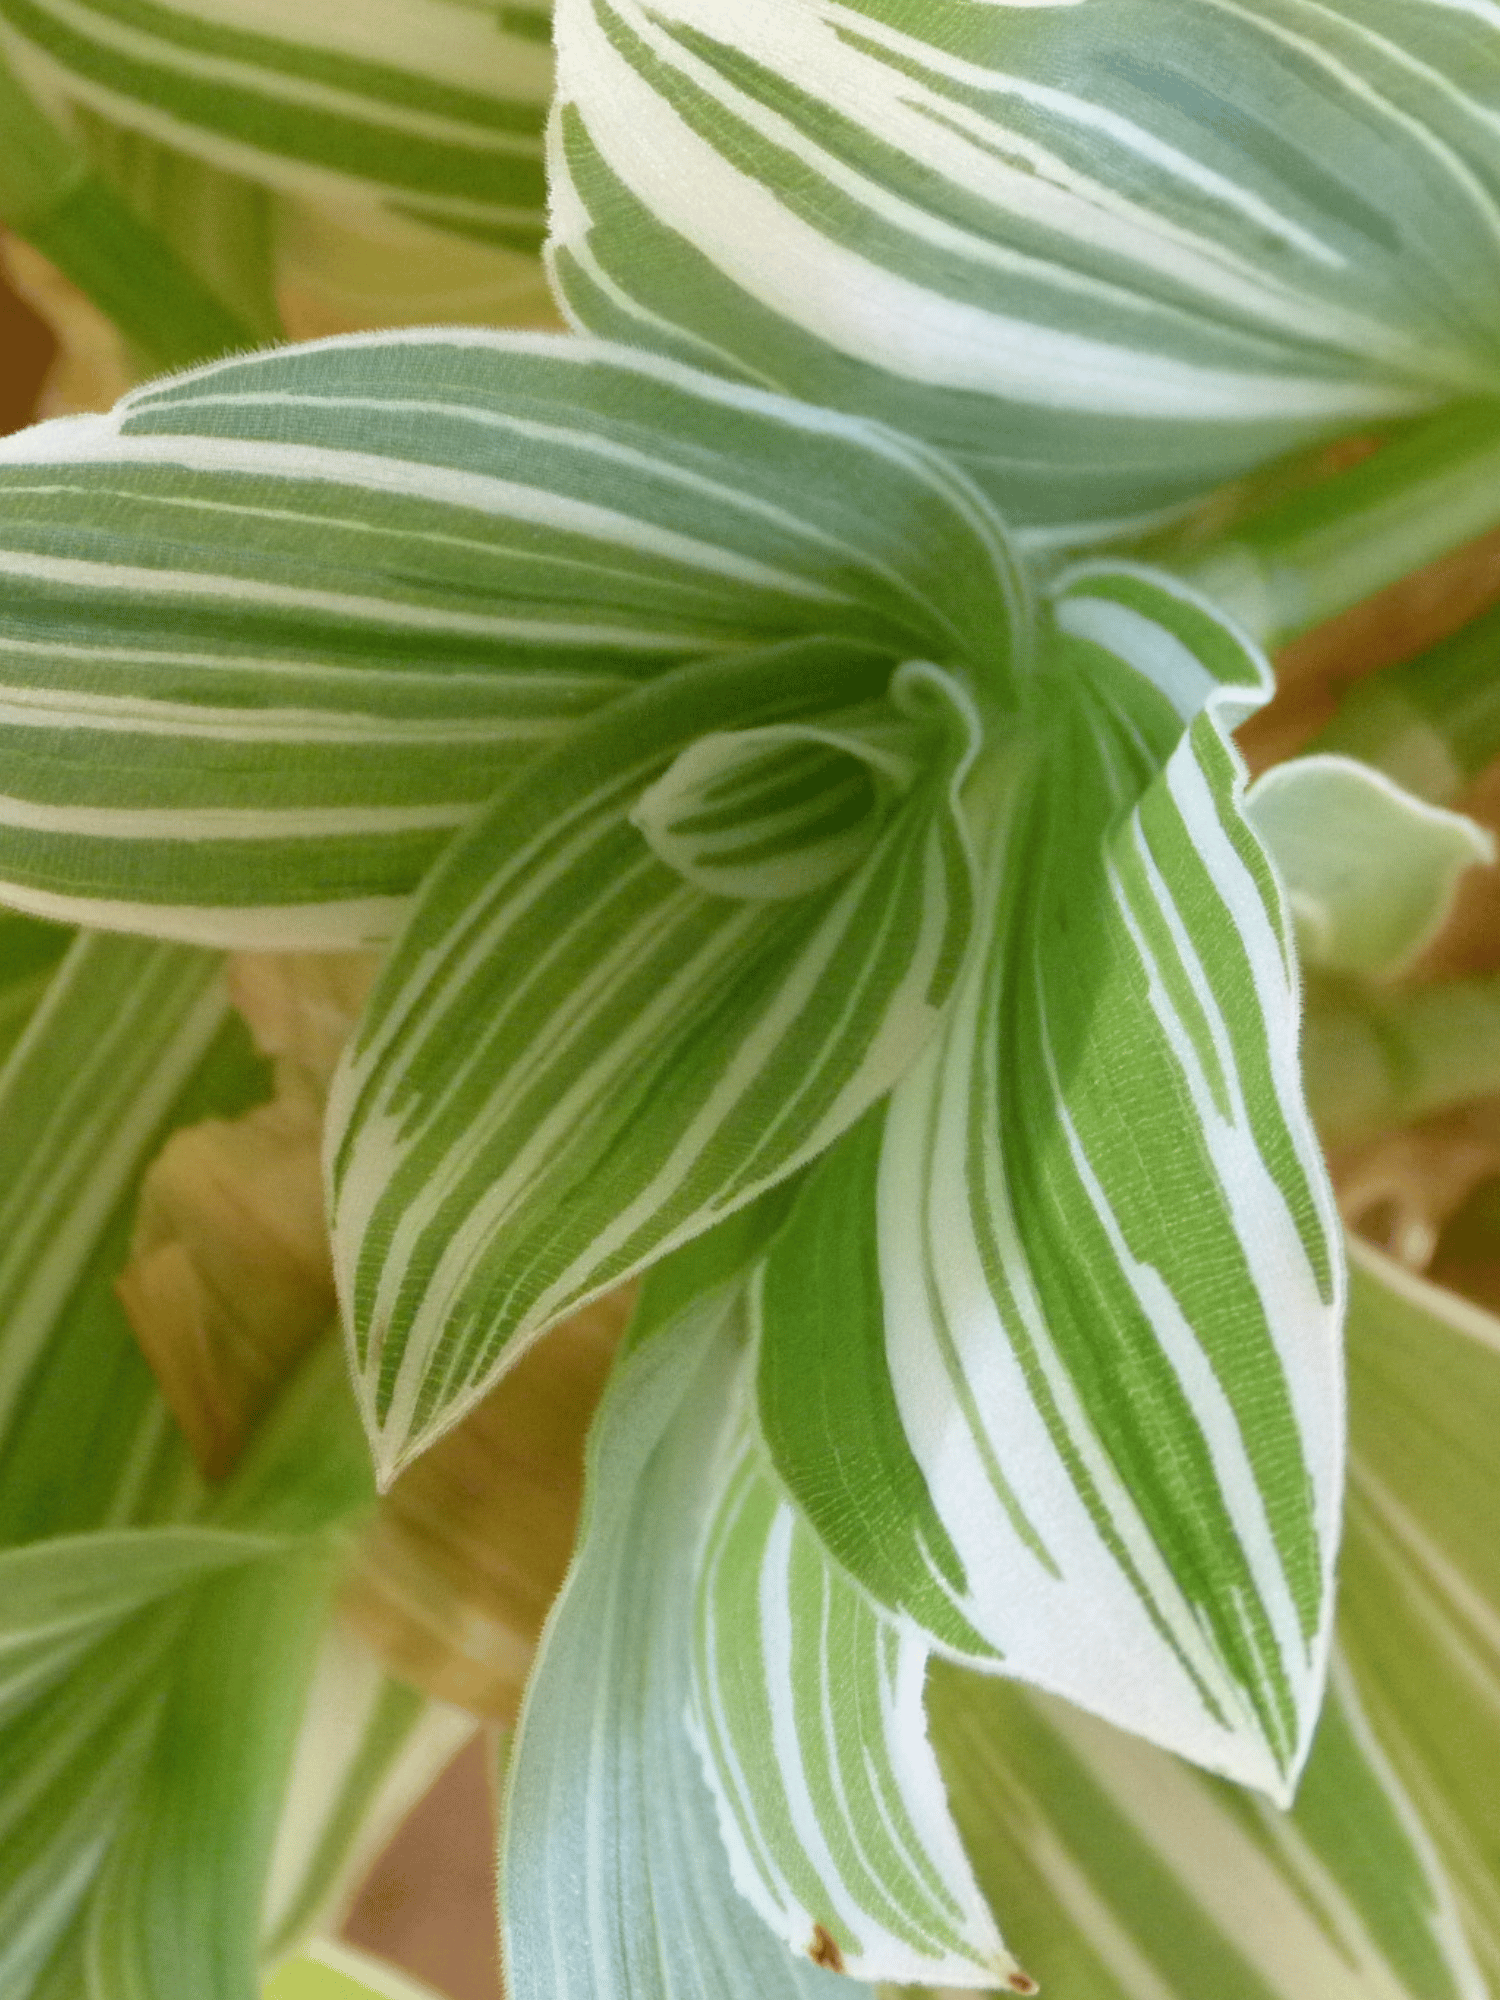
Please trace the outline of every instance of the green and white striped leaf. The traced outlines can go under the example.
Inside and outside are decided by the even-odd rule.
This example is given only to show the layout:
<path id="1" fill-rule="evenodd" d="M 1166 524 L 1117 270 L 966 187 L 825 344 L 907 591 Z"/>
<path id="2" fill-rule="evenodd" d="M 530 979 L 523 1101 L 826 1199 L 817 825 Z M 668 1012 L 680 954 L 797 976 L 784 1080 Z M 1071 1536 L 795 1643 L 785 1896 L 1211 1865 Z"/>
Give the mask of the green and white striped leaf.
<path id="1" fill-rule="evenodd" d="M 115 1907 L 117 1940 L 158 1895 L 177 1899 L 177 1931 L 223 1947 L 212 1976 L 188 1952 L 180 1962 L 193 2000 L 239 2000 L 256 1975 L 256 1925 L 244 1932 L 211 1878 L 216 1867 L 237 1866 L 257 1919 L 261 1877 L 249 1863 L 278 1780 L 255 1703 L 301 1706 L 294 1654 L 275 1641 L 311 1538 L 369 1498 L 367 1463 L 331 1344 L 282 1398 L 240 1470 L 214 1497 L 205 1490 L 131 1334 L 113 1288 L 129 1244 L 136 1185 L 174 1125 L 236 1113 L 265 1093 L 267 1075 L 229 1006 L 215 957 L 179 946 L 87 935 L 70 946 L 0 1076 L 0 1568 L 0 1989 L 17 2000 L 121 2000 L 123 1989 L 91 1965 L 92 1938 L 108 1933 L 100 1885 L 141 1828 L 155 1758 L 173 1764 L 218 1833 L 156 1858 L 172 1881 Z M 222 1657 L 188 1701 L 178 1670 L 199 1645 L 243 1656 L 268 1685 L 236 1692 Z M 202 1751 L 158 1748 L 170 1715 Z M 238 1770 L 223 1748 L 226 1733 L 244 1758 Z"/>
<path id="2" fill-rule="evenodd" d="M 959 683 L 933 666 L 892 666 L 871 647 L 820 640 L 685 668 L 604 712 L 502 798 L 434 876 L 379 982 L 329 1100 L 335 1255 L 366 1421 L 384 1478 L 458 1418 L 547 1325 L 792 1174 L 891 1086 L 932 1030 L 958 970 L 972 918 L 971 864 L 956 795 L 977 743 L 979 716 Z M 728 897 L 669 867 L 633 821 L 707 735 L 737 721 L 761 745 L 765 730 L 824 712 L 826 731 L 846 732 L 871 704 L 885 709 L 876 740 L 903 724 L 924 753 L 920 771 L 853 871 L 810 893 Z M 762 793 L 740 796 L 749 840 L 764 834 Z"/>
<path id="3" fill-rule="evenodd" d="M 478 1727 L 473 1717 L 424 1695 L 386 1673 L 377 1656 L 351 1630 L 335 1624 L 325 1634 L 303 1708 L 265 1886 L 262 1926 L 263 1954 L 274 1961 L 316 1929 L 334 1930 L 360 1879 L 404 1818 Z"/>
<path id="4" fill-rule="evenodd" d="M 939 1646 L 1052 1691 L 1197 1761 L 1284 1798 L 1300 1766 L 1321 1697 L 1342 1476 L 1341 1267 L 1334 1210 L 1299 1088 L 1297 976 L 1279 886 L 1242 813 L 1243 770 L 1224 728 L 1266 694 L 1265 666 L 1203 602 L 1146 570 L 1100 564 L 1075 571 L 1059 585 L 1054 643 L 1036 682 L 1038 751 L 1008 749 L 975 772 L 969 806 L 988 829 L 980 907 L 991 913 L 940 1030 L 890 1096 L 816 1165 L 758 1281 L 761 1422 L 779 1473 L 836 1557 L 884 1604 L 917 1620 Z"/>
<path id="5" fill-rule="evenodd" d="M 500 1868 L 506 1990 L 514 2000 L 847 2000 L 871 1991 L 790 1954 L 738 1897 L 686 1721 L 691 1679 L 693 1579 L 706 1502 L 706 1474 L 738 1363 L 734 1285 L 693 1295 L 675 1317 L 646 1334 L 640 1319 L 594 1425 L 582 1534 L 572 1570 L 544 1634 L 510 1757 Z"/>
<path id="6" fill-rule="evenodd" d="M 0 1709 L 7 1705 L 11 1692 L 10 1661 L 41 1644 L 65 1650 L 104 1633 L 145 1606 L 219 1572 L 278 1553 L 285 1547 L 277 1538 L 184 1524 L 66 1536 L 0 1550 Z"/>
<path id="7" fill-rule="evenodd" d="M 884 1617 L 833 1563 L 779 1488 L 749 1423 L 743 1375 L 713 1485 L 708 1531 L 700 1562 L 693 1690 L 694 1727 L 736 1887 L 784 1943 L 858 1977 L 1029 1992 L 1035 1988 L 1006 1949 L 959 1842 L 928 1736 L 923 1697 L 931 1648 L 919 1632 Z"/>
<path id="8" fill-rule="evenodd" d="M 145 0 L 7 0 L 0 8 L 0 36 L 13 60 L 40 92 L 81 106 L 220 167 L 339 209 L 382 208 L 482 241 L 527 251 L 540 247 L 545 207 L 541 128 L 553 83 L 545 15 L 540 8 L 480 7 L 461 0 L 373 0 L 352 13 L 337 0 L 237 0 L 232 8 L 201 0 L 168 6 Z"/>
<path id="9" fill-rule="evenodd" d="M 1479 1973 L 1431 1842 L 1363 1714 L 1348 1674 L 1337 1665 L 1295 1807 L 1286 1813 L 1057 1701 L 952 1669 L 936 1669 L 929 1703 L 933 1731 L 955 1811 L 977 1873 L 1051 2000 L 1313 2000 L 1485 2000 L 1490 1990 Z"/>
<path id="10" fill-rule="evenodd" d="M 255 1991 L 261 1932 L 261 1906 L 298 1724 L 337 1576 L 329 1544 L 315 1542 L 275 1562 L 257 1564 L 199 1589 L 175 1637 L 165 1675 L 148 1710 L 153 1728 L 150 1756 L 132 1781 L 123 1820 L 90 1894 L 84 1944 L 92 2000 L 235 2000 Z"/>
<path id="11" fill-rule="evenodd" d="M 971 470 L 1017 523 L 1066 540 L 1169 506 L 1294 445 L 1500 384 L 1500 141 L 1492 76 L 1500 67 L 1500 18 L 1492 6 L 1382 0 L 1086 0 L 1029 6 L 919 0 L 557 0 L 558 94 L 551 148 L 554 277 L 576 323 L 829 404 L 877 415 L 942 446 Z"/>
<path id="12" fill-rule="evenodd" d="M 1432 1835 L 1453 1883 L 1463 1918 L 1491 1985 L 1500 1989 L 1500 1542 L 1497 1538 L 1496 1438 L 1500 1435 L 1500 1320 L 1351 1239 L 1350 1360 L 1351 1458 L 1347 1532 L 1341 1567 L 1341 1632 L 1371 1720 Z"/>
<path id="13" fill-rule="evenodd" d="M 1270 851 L 1287 891 L 1304 964 L 1364 977 L 1394 978 L 1417 958 L 1447 922 L 1464 871 L 1495 860 L 1495 837 L 1475 820 L 1417 797 L 1377 769 L 1344 756 L 1316 754 L 1276 764 L 1259 778 L 1247 796 L 1247 815 Z"/>
<path id="14" fill-rule="evenodd" d="M 8 1057 L 46 991 L 53 974 L 71 939 L 67 929 L 6 912 L 0 912 L 0 1064 Z"/>
<path id="15" fill-rule="evenodd" d="M 872 852 L 891 806 L 919 775 L 920 751 L 916 728 L 874 705 L 867 716 L 849 716 L 836 726 L 795 723 L 707 735 L 696 740 L 640 798 L 629 816 L 655 854 L 682 878 L 712 894 L 755 900 L 801 896 L 825 887 L 850 872 Z M 892 691 L 898 707 L 920 688 L 923 671 L 912 663 L 897 672 Z"/>
<path id="16" fill-rule="evenodd" d="M 964 653 L 977 671 L 1005 675 L 1020 588 L 994 519 L 950 467 L 877 429 L 583 341 L 460 330 L 348 338 L 216 365 L 133 392 L 110 416 L 62 419 L 0 442 L 0 899 L 35 913 L 210 943 L 267 948 L 354 945 L 397 928 L 406 898 L 452 837 L 534 756 L 560 740 L 582 715 L 672 666 L 795 637 L 829 634 L 940 662 Z"/>

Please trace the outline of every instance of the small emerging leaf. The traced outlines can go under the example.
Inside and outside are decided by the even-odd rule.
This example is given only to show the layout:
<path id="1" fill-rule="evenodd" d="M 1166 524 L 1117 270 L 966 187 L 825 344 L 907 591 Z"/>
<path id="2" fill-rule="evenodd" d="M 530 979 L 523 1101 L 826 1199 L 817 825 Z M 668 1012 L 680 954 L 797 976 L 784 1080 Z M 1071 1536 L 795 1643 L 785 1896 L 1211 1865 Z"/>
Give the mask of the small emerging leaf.
<path id="1" fill-rule="evenodd" d="M 1269 849 L 1286 887 L 1305 963 L 1334 972 L 1389 979 L 1404 971 L 1440 931 L 1452 909 L 1460 877 L 1468 868 L 1495 860 L 1495 838 L 1474 820 L 1417 798 L 1374 768 L 1340 756 L 1313 755 L 1274 765 L 1250 788 L 1246 813 Z"/>

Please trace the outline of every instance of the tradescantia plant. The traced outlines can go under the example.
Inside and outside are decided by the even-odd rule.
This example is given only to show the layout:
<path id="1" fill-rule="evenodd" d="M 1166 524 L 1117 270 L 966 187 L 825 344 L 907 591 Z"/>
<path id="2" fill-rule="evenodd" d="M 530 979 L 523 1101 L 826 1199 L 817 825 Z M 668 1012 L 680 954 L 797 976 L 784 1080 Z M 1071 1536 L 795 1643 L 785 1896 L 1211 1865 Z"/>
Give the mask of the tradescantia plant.
<path id="1" fill-rule="evenodd" d="M 229 356 L 0 443 L 0 892 L 7 1015 L 0 1498 L 10 1624 L 0 1645 L 0 1991 L 237 2000 L 329 1905 L 354 1834 L 457 1727 L 326 1632 L 377 1505 L 589 1304 L 645 1278 L 592 1435 L 581 1538 L 532 1670 L 506 1775 L 500 1898 L 508 1987 L 517 1998 L 813 1995 L 846 1981 L 1071 1995 L 1479 1997 L 1500 1968 L 1494 1792 L 1493 1322 L 1363 1249 L 1350 1272 L 1298 1060 L 1304 975 L 1319 1024 L 1370 1020 L 1490 844 L 1476 825 L 1343 752 L 1397 764 L 1370 735 L 1247 780 L 1229 732 L 1272 693 L 1262 651 L 1497 520 L 1495 27 L 1488 7 L 939 6 L 613 8 L 562 0 L 551 259 L 574 335 L 424 329 Z M 288 1335 L 251 1416 L 190 1463 L 192 1398 L 138 1320 L 151 1168 L 169 1131 L 254 1115 L 269 1081 L 230 1014 L 217 954 L 356 950 L 382 961 L 326 1095 L 326 1203 L 354 1406 L 326 1349 Z M 459 115 L 437 52 L 383 70 L 278 21 L 0 3 L 20 69 L 36 87 L 265 174 L 362 174 L 362 198 L 474 221 L 417 141 L 370 150 L 363 90 L 408 137 Z M 1428 411 L 1335 478 L 1284 467 L 1193 514 L 1185 504 L 1297 445 Z M 1430 734 L 1472 719 L 1478 656 L 1431 679 Z M 1344 1101 L 1340 1043 L 1312 1036 L 1314 1098 Z M 240 1364 L 211 1341 L 194 1365 L 210 1405 Z M 1347 1466 L 1352 1466 L 1342 1609 L 1334 1601 Z"/>

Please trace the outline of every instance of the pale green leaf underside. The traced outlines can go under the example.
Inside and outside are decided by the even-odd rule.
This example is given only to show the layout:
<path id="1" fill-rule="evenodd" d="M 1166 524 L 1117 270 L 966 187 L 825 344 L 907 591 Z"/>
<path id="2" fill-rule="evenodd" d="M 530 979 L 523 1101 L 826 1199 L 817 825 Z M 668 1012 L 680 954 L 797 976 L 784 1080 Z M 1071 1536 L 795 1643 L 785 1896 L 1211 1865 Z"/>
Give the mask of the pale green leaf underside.
<path id="1" fill-rule="evenodd" d="M 507 1991 L 516 2000 L 838 2000 L 871 1992 L 790 1955 L 734 1890 L 709 1795 L 685 1726 L 691 1672 L 693 1575 L 708 1454 L 721 1423 L 737 1360 L 728 1304 L 721 1293 L 636 1347 L 618 1371 L 595 1426 L 584 1526 L 574 1567 L 543 1638 L 512 1752 L 501 1858 L 502 1914 Z"/>
<path id="2" fill-rule="evenodd" d="M 1275 765 L 1256 782 L 1247 797 L 1246 812 L 1272 855 L 1287 891 L 1304 962 L 1330 971 L 1378 978 L 1396 976 L 1416 958 L 1447 921 L 1463 871 L 1494 859 L 1494 836 L 1472 819 L 1419 799 L 1373 768 L 1341 756 L 1314 755 Z"/>
<path id="3" fill-rule="evenodd" d="M 713 1480 L 700 1568 L 693 1685 L 693 1722 L 736 1887 L 791 1950 L 815 1953 L 832 1942 L 847 1973 L 874 1980 L 1031 1990 L 1002 1941 L 963 1854 L 929 1742 L 922 1698 L 931 1649 L 920 1632 L 887 1620 L 834 1564 L 779 1488 L 750 1427 L 742 1377 Z"/>
<path id="4" fill-rule="evenodd" d="M 871 647 L 818 641 L 687 668 L 607 711 L 503 797 L 437 873 L 383 976 L 329 1101 L 335 1250 L 366 1421 L 386 1475 L 455 1419 L 547 1324 L 792 1174 L 892 1084 L 935 1025 L 968 936 L 973 884 L 955 793 L 973 750 L 978 718 L 962 689 L 933 667 L 898 676 L 897 696 L 918 686 L 929 716 L 922 767 L 856 867 L 811 894 L 741 899 L 705 890 L 660 859 L 631 818 L 638 802 L 699 738 L 733 720 L 750 730 L 880 702 L 893 663 Z M 740 803 L 757 823 L 759 793 Z M 906 719 L 891 700 L 887 726 Z"/>
<path id="5" fill-rule="evenodd" d="M 545 205 L 540 135 L 551 86 L 550 52 L 541 38 L 506 31 L 498 10 L 441 0 L 390 0 L 352 13 L 337 0 L 258 0 L 230 11 L 208 4 L 161 6 L 152 0 L 4 1 L 0 26 L 17 61 L 42 87 L 221 167 L 342 206 L 373 203 L 472 237 L 519 250 L 540 247 Z"/>
<path id="6" fill-rule="evenodd" d="M 329 948 L 390 934 L 409 894 L 458 830 L 524 766 L 591 710 L 672 666 L 771 641 L 827 633 L 913 655 L 1003 667 L 1016 583 L 996 527 L 953 473 L 919 450 L 867 427 L 588 342 L 462 330 L 348 338 L 219 364 L 136 391 L 109 416 L 63 419 L 0 442 L 0 897 L 39 914 L 216 944 Z"/>
<path id="7" fill-rule="evenodd" d="M 1285 1813 L 1055 1700 L 949 1669 L 937 1669 L 930 1701 L 933 1732 L 971 1859 L 1048 2000 L 1321 2000 L 1485 2000 L 1487 1990 L 1463 1936 L 1452 1895 L 1411 1804 L 1363 1716 L 1347 1672 L 1336 1669 L 1294 1810 Z"/>
<path id="8" fill-rule="evenodd" d="M 1306 439 L 1495 386 L 1500 376 L 1500 136 L 1483 93 L 1500 45 L 1491 10 L 1271 0 L 1247 8 L 1183 0 L 1083 0 L 1079 5 L 1020 7 L 955 0 L 558 0 L 559 101 L 552 137 L 554 267 L 575 321 L 842 408 L 878 415 L 949 450 L 995 494 L 1012 520 L 1067 537 L 1172 503 Z"/>
<path id="9" fill-rule="evenodd" d="M 1341 1631 L 1375 1726 L 1442 1856 L 1488 1980 L 1500 1984 L 1500 1544 L 1495 1531 L 1495 1440 L 1500 1434 L 1500 1320 L 1428 1282 L 1424 1282 L 1353 1238 L 1349 1327 L 1351 1463 L 1348 1521 L 1341 1571 Z"/>
<path id="10" fill-rule="evenodd" d="M 760 1279 L 761 1419 L 778 1469 L 834 1554 L 884 1603 L 918 1620 L 940 1646 L 1051 1690 L 1202 1763 L 1283 1796 L 1301 1762 L 1321 1693 L 1342 1474 L 1341 1271 L 1333 1209 L 1299 1089 L 1295 974 L 1278 886 L 1239 809 L 1244 775 L 1222 725 L 1263 697 L 1265 668 L 1203 604 L 1144 571 L 1095 565 L 1063 582 L 1035 749 L 979 769 L 973 809 L 989 826 L 981 907 L 991 911 L 941 1029 L 888 1100 L 816 1165 Z"/>

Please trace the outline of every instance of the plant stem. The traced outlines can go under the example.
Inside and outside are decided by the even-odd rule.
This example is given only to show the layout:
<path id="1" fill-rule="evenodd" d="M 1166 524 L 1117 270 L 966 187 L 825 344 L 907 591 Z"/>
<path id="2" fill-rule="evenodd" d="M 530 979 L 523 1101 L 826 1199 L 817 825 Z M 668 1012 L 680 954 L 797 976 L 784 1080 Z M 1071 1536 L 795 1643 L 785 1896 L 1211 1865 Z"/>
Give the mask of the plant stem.
<path id="1" fill-rule="evenodd" d="M 38 105 L 8 66 L 0 59 L 0 221 L 33 245 L 100 308 L 152 368 L 178 368 L 258 343 L 256 333 L 207 288 L 158 232 L 145 223 Z"/>
<path id="2" fill-rule="evenodd" d="M 1191 556 L 1158 556 L 1234 616 L 1263 644 L 1274 649 L 1500 524 L 1500 402 L 1457 405 L 1394 433 L 1374 454 L 1327 480 L 1296 492 L 1258 517 L 1239 524 L 1226 540 Z"/>

